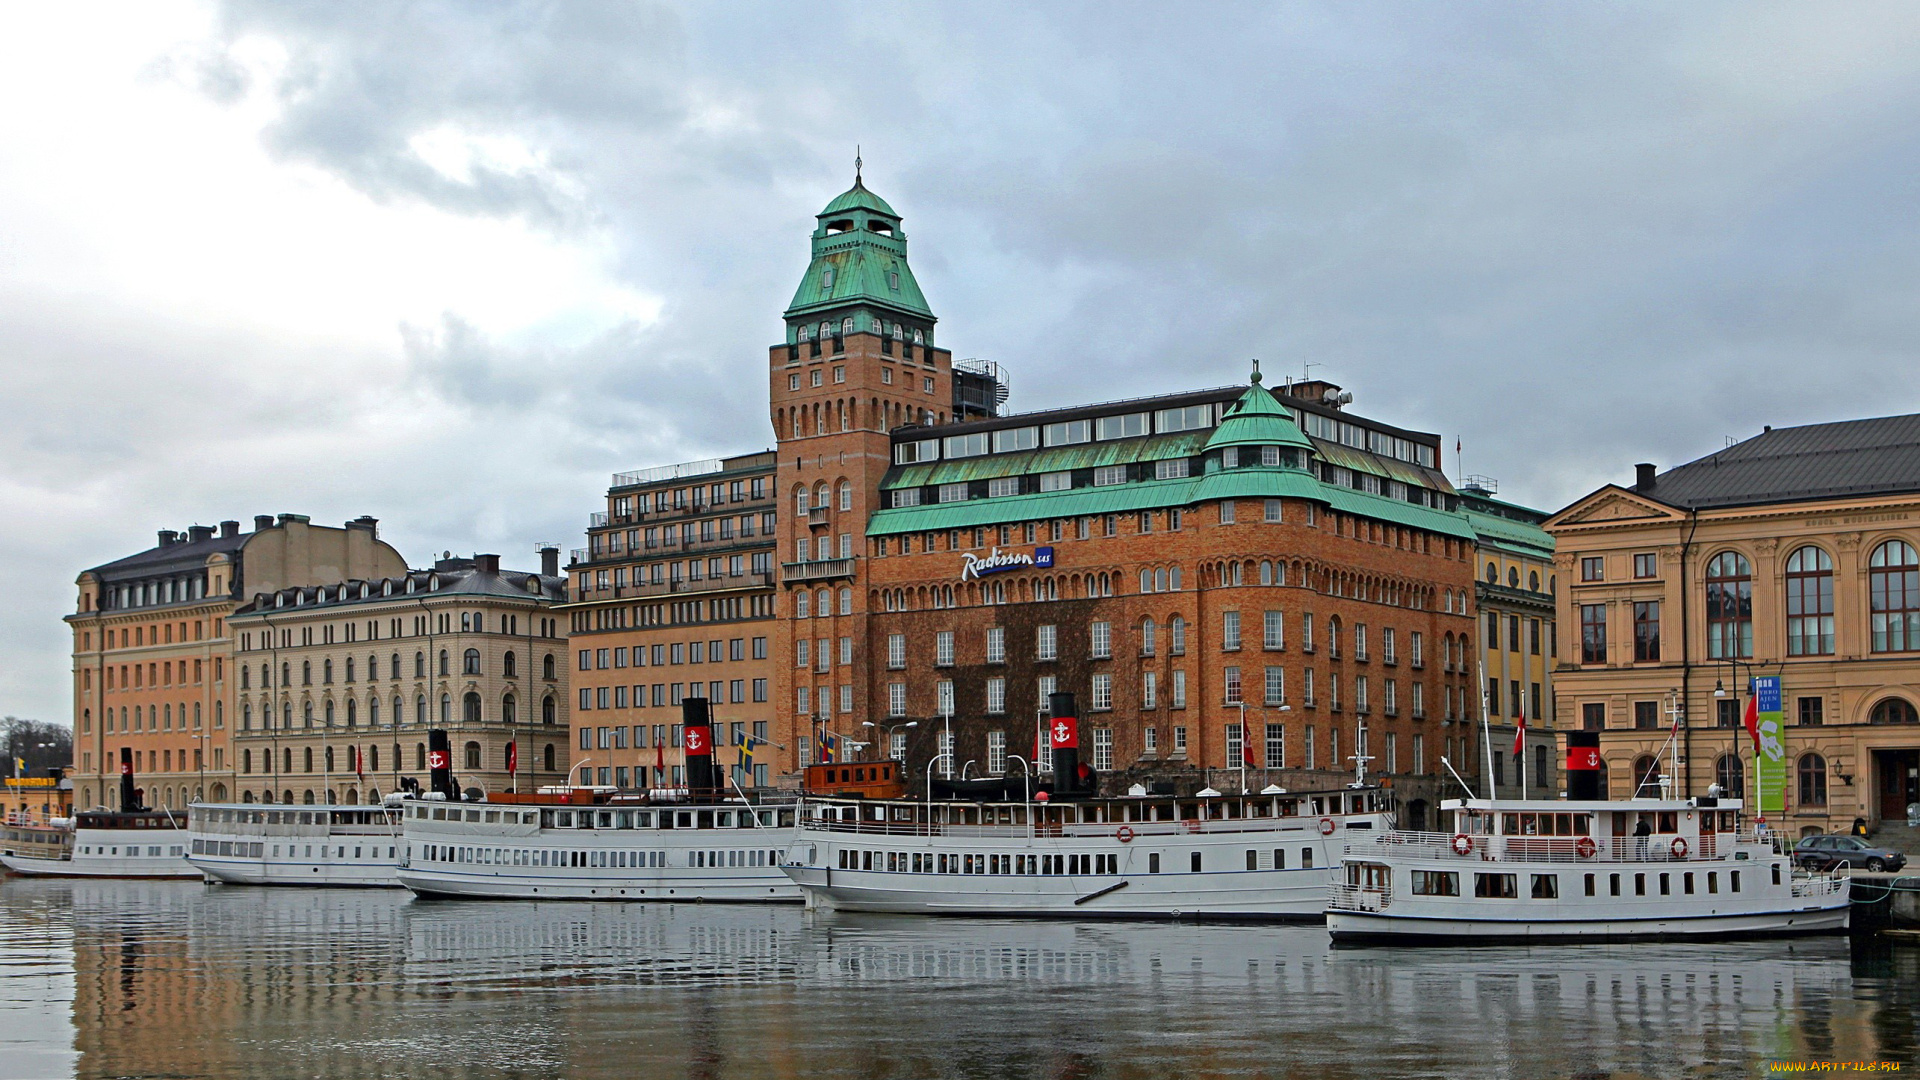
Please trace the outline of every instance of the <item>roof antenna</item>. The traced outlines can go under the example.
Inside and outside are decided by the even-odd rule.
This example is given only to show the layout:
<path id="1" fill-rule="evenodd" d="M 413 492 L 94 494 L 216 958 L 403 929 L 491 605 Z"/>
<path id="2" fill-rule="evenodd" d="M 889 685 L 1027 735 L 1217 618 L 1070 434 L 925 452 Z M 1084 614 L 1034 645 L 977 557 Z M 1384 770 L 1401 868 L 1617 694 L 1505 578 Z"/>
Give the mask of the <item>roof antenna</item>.
<path id="1" fill-rule="evenodd" d="M 1316 362 L 1303 362 L 1303 372 L 1302 381 L 1307 382 L 1311 381 L 1311 368 L 1314 366 L 1324 366 Z"/>
<path id="2" fill-rule="evenodd" d="M 856 169 L 856 186 L 860 186 L 862 182 L 861 172 L 863 163 L 861 157 L 859 144 L 856 144 L 856 159 L 855 163 Z"/>

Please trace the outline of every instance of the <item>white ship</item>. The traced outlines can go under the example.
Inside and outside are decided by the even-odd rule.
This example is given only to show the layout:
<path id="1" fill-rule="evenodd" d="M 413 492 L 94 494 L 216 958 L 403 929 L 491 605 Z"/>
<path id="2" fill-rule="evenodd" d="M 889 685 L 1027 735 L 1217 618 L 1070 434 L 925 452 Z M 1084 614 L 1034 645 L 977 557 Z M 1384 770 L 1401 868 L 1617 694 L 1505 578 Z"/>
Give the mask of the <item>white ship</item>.
<path id="1" fill-rule="evenodd" d="M 801 827 L 784 870 L 805 892 L 809 907 L 847 911 L 966 915 L 1226 919 L 1320 919 L 1332 870 L 1349 841 L 1392 828 L 1388 794 L 1376 786 L 1363 785 L 1336 791 L 1293 793 L 1272 789 L 1257 795 L 1139 796 L 1011 802 L 832 799 L 806 799 Z"/>
<path id="2" fill-rule="evenodd" d="M 280 806 L 268 804 L 196 804 L 189 811 L 187 861 L 210 881 L 228 884 L 399 887 L 394 871 L 400 859 L 400 809 L 393 806 Z"/>
<path id="3" fill-rule="evenodd" d="M 1451 943 L 1768 936 L 1845 931 L 1849 922 L 1849 891 L 1844 877 L 1797 872 L 1768 838 L 1745 827 L 1740 800 L 1701 798 L 1612 801 L 1449 799 L 1441 809 L 1454 815 L 1456 832 L 1387 832 L 1348 843 L 1325 909 L 1329 931 L 1336 942 L 1374 941 Z"/>
<path id="4" fill-rule="evenodd" d="M 410 801 L 403 806 L 401 858 L 397 881 L 421 896 L 449 898 L 674 901 L 800 902 L 800 892 L 779 869 L 780 856 L 794 841 L 795 804 L 758 805 L 740 801 L 682 803 L 605 788 L 555 788 L 530 796 L 495 796 L 496 802 Z"/>
<path id="5" fill-rule="evenodd" d="M 9 827 L 9 840 L 0 852 L 0 864 L 13 873 L 25 876 L 134 878 L 199 878 L 199 872 L 186 862 L 186 814 L 166 811 L 117 812 L 100 810 L 80 812 L 69 823 L 40 827 Z"/>

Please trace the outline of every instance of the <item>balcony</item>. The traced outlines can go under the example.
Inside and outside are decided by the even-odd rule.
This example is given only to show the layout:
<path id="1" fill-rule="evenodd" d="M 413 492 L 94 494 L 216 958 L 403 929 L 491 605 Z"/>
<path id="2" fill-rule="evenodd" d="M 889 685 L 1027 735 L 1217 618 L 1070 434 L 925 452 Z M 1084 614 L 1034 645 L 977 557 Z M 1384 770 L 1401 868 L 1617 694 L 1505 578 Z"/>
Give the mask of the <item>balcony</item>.
<path id="1" fill-rule="evenodd" d="M 825 526 L 828 522 L 828 508 L 824 506 L 816 506 L 808 508 L 807 519 L 810 526 Z"/>
<path id="2" fill-rule="evenodd" d="M 855 572 L 856 560 L 851 558 L 782 564 L 782 581 L 788 584 L 830 580 L 838 578 L 851 578 Z"/>
<path id="3" fill-rule="evenodd" d="M 609 518 L 609 514 L 605 511 L 592 513 L 590 516 L 589 528 L 603 527 L 608 524 Z"/>

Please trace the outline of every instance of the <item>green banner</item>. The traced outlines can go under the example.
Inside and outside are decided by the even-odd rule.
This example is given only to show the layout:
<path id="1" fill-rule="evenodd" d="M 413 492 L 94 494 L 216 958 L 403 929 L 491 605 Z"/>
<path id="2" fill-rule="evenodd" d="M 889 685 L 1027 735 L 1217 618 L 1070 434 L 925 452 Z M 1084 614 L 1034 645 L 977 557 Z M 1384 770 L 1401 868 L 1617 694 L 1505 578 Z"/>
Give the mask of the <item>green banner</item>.
<path id="1" fill-rule="evenodd" d="M 1759 812 L 1763 814 L 1784 814 L 1786 810 L 1786 790 L 1788 771 L 1783 739 L 1781 683 L 1779 676 L 1763 676 L 1752 679 L 1751 692 L 1757 703 L 1757 728 L 1758 746 L 1755 771 L 1759 787 Z"/>

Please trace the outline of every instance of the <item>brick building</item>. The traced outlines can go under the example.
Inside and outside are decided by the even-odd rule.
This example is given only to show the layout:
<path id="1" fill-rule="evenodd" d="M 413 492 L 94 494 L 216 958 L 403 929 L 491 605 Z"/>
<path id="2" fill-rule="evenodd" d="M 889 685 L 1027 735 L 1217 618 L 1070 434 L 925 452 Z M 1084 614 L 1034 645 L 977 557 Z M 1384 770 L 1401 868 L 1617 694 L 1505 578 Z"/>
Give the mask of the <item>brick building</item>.
<path id="1" fill-rule="evenodd" d="M 766 742 L 773 717 L 770 693 L 777 507 L 774 453 L 766 452 L 617 474 L 588 531 L 588 547 L 572 552 L 570 597 L 562 612 L 571 630 L 575 762 L 585 781 L 625 788 L 680 786 L 684 781 L 679 709 L 684 696 L 706 696 L 713 704 L 714 733 L 720 756 L 742 786 L 769 786 L 783 771 L 776 747 L 754 755 L 744 769 L 739 749 L 749 737 Z"/>
<path id="2" fill-rule="evenodd" d="M 555 549 L 546 550 L 542 572 L 503 570 L 496 555 L 440 559 L 429 569 L 260 592 L 230 617 L 236 702 L 231 754 L 239 801 L 317 804 L 376 802 L 408 777 L 426 787 L 427 730 L 444 727 L 452 740 L 454 775 L 462 788 L 496 792 L 562 782 L 568 774 L 567 645 L 565 626 L 552 608 L 567 594 Z"/>
<path id="3" fill-rule="evenodd" d="M 82 809 L 118 805 L 118 749 L 131 747 L 144 800 L 149 806 L 180 808 L 197 799 L 227 799 L 235 776 L 231 748 L 233 700 L 231 614 L 255 592 L 405 571 L 400 554 L 378 537 L 376 520 L 365 516 L 337 528 L 314 525 L 303 515 L 256 516 L 253 531 L 242 533 L 238 521 L 159 532 L 156 547 L 90 569 L 79 575 L 76 612 L 66 617 L 73 636 L 74 805 Z"/>

